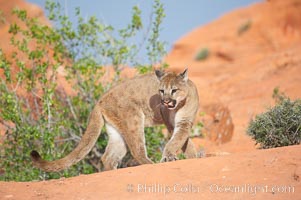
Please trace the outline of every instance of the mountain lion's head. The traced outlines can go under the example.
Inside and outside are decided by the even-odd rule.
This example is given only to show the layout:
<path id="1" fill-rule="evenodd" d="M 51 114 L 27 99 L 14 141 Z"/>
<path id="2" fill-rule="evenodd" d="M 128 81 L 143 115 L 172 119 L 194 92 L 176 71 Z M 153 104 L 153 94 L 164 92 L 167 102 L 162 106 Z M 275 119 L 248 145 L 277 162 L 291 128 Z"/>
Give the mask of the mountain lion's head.
<path id="1" fill-rule="evenodd" d="M 168 72 L 168 73 L 158 70 L 154 71 L 160 83 L 159 89 L 159 93 L 161 97 L 161 103 L 166 107 L 171 110 L 175 109 L 179 104 L 181 102 L 185 100 L 187 96 L 188 90 L 187 84 L 188 79 L 187 70 L 186 68 L 182 73 L 178 74 Z"/>

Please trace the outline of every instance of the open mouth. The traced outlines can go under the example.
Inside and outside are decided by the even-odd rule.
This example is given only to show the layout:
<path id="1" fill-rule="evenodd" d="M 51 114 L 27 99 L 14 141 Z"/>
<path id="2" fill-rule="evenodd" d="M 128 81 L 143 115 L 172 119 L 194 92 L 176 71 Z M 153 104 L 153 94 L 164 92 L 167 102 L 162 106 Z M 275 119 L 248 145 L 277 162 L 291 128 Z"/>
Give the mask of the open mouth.
<path id="1" fill-rule="evenodd" d="M 162 104 L 169 109 L 171 109 L 175 108 L 176 104 L 176 101 L 174 100 L 172 100 L 168 102 L 162 101 Z"/>

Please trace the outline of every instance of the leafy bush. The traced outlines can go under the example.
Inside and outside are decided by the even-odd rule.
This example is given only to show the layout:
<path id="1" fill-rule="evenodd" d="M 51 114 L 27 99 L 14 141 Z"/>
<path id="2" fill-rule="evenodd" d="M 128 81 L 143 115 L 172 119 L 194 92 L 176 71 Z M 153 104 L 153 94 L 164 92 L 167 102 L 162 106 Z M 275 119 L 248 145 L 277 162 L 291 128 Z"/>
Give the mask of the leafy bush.
<path id="1" fill-rule="evenodd" d="M 199 61 L 204 60 L 206 60 L 208 57 L 210 53 L 209 49 L 207 48 L 202 48 L 197 54 L 195 58 L 195 60 Z"/>
<path id="2" fill-rule="evenodd" d="M 247 31 L 251 28 L 252 22 L 251 20 L 247 20 L 247 21 L 241 24 L 238 29 L 237 32 L 238 35 L 241 35 Z"/>
<path id="3" fill-rule="evenodd" d="M 161 160 L 163 149 L 165 145 L 166 141 L 167 142 L 162 132 L 163 126 L 158 126 L 160 127 L 153 127 L 145 129 L 145 136 L 147 152 L 148 156 L 155 162 L 159 162 Z"/>
<path id="4" fill-rule="evenodd" d="M 132 20 L 126 28 L 117 31 L 119 35 L 113 36 L 114 28 L 100 22 L 93 16 L 86 20 L 80 15 L 80 10 L 76 8 L 77 23 L 73 24 L 63 13 L 60 4 L 47 1 L 46 8 L 50 20 L 54 23 L 55 28 L 40 24 L 37 19 L 28 18 L 26 11 L 16 9 L 12 12 L 25 24 L 24 28 L 15 23 L 10 25 L 11 43 L 15 50 L 12 54 L 7 55 L 0 51 L 0 67 L 5 77 L 0 83 L 0 123 L 7 128 L 5 135 L 4 142 L 0 144 L 0 168 L 6 172 L 0 176 L 0 180 L 24 181 L 74 176 L 79 174 L 99 171 L 101 167 L 100 158 L 105 149 L 107 138 L 106 134 L 101 134 L 94 148 L 85 159 L 70 168 L 58 173 L 47 173 L 32 167 L 30 156 L 30 150 L 37 149 L 45 159 L 52 160 L 64 157 L 68 152 L 72 151 L 79 141 L 86 128 L 89 115 L 96 102 L 104 92 L 108 90 L 112 84 L 120 81 L 120 73 L 125 65 L 133 65 L 138 66 L 138 70 L 144 73 L 152 70 L 152 65 L 159 63 L 161 58 L 165 53 L 164 43 L 159 41 L 160 28 L 164 14 L 163 6 L 159 0 L 155 0 L 153 17 L 150 24 L 148 35 L 141 43 L 146 46 L 133 44 L 133 38 L 143 27 L 140 16 L 141 12 L 137 6 L 133 7 Z M 160 153 L 163 139 L 161 126 L 146 130 L 146 137 L 150 159 L 157 161 Z M 71 95 L 58 85 L 58 70 L 60 66 L 64 66 L 68 82 L 73 91 Z M 110 82 L 101 82 L 104 73 L 104 66 L 113 66 L 115 73 L 114 79 Z M 149 65 L 138 63 L 136 57 L 143 46 L 148 50 Z"/>
<path id="5" fill-rule="evenodd" d="M 274 90 L 274 98 L 276 98 L 277 105 L 267 110 L 267 112 L 257 115 L 255 119 L 250 122 L 247 132 L 256 142 L 260 144 L 260 147 L 265 149 L 270 148 L 285 146 L 291 145 L 300 144 L 301 138 L 301 101 L 300 99 L 293 101 L 283 95 L 279 95 L 278 90 Z"/>

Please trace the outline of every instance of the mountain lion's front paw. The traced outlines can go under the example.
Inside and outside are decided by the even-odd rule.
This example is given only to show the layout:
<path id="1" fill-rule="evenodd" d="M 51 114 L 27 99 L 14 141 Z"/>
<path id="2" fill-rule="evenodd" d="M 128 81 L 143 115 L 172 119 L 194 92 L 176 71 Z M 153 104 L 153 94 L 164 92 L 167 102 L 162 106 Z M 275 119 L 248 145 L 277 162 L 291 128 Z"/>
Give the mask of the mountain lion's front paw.
<path id="1" fill-rule="evenodd" d="M 177 155 L 170 155 L 172 154 L 163 156 L 160 162 L 166 162 L 175 161 L 179 159 L 175 156 Z"/>

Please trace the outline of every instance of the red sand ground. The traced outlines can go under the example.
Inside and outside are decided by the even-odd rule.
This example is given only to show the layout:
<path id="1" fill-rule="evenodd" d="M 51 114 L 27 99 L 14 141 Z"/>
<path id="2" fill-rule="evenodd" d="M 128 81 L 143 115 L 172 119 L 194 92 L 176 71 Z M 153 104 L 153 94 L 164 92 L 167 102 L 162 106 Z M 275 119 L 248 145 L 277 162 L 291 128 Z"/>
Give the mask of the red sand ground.
<path id="1" fill-rule="evenodd" d="M 14 182 L 0 182 L 0 199 L 118 199 L 122 198 L 143 199 L 249 199 L 301 199 L 301 186 L 300 181 L 301 167 L 301 145 L 295 146 L 265 150 L 257 150 L 253 142 L 246 134 L 246 130 L 249 120 L 255 115 L 263 111 L 269 106 L 273 104 L 272 93 L 274 88 L 278 87 L 293 99 L 301 97 L 301 13 L 301 0 L 274 0 L 254 4 L 245 8 L 236 10 L 205 26 L 196 29 L 179 40 L 166 58 L 172 70 L 180 71 L 189 66 L 189 77 L 197 84 L 199 92 L 202 110 L 213 103 L 229 109 L 233 121 L 234 131 L 230 142 L 217 144 L 208 139 L 193 139 L 198 147 L 204 147 L 206 152 L 217 156 L 211 157 L 135 167 L 65 179 L 37 182 L 18 183 Z M 203 48 L 207 48 L 210 53 L 208 59 L 201 61 L 195 61 L 196 54 Z M 0 2 L 0 7 L 16 3 L 29 9 L 32 6 L 20 0 Z M 249 29 L 238 35 L 238 30 L 245 24 L 249 24 Z M 145 183 L 149 187 L 144 191 L 138 191 Z M 0 35 L 3 36 L 5 29 L 1 26 Z M 219 186 L 220 192 L 210 191 L 215 189 Z M 2 39 L 0 45 L 5 47 L 5 43 Z M 35 13 L 40 13 L 40 9 L 36 9 Z M 258 187 L 255 195 L 254 186 Z M 168 187 L 172 190 L 167 194 Z M 185 184 L 188 188 L 185 193 Z M 163 188 L 167 190 L 164 195 Z"/>
<path id="2" fill-rule="evenodd" d="M 250 198 L 259 199 L 300 199 L 300 193 L 301 187 L 300 183 L 301 163 L 301 159 L 291 155 L 300 155 L 301 151 L 300 146 L 292 146 L 262 151 L 256 150 L 245 153 L 237 153 L 229 156 L 219 157 L 212 157 L 201 159 L 183 160 L 171 163 L 166 163 L 133 167 L 89 175 L 82 175 L 78 177 L 40 182 L 17 183 L 15 182 L 0 182 L 0 195 L 1 199 L 20 199 L 27 200 L 50 199 L 96 199 L 179 199 L 246 199 Z"/>

